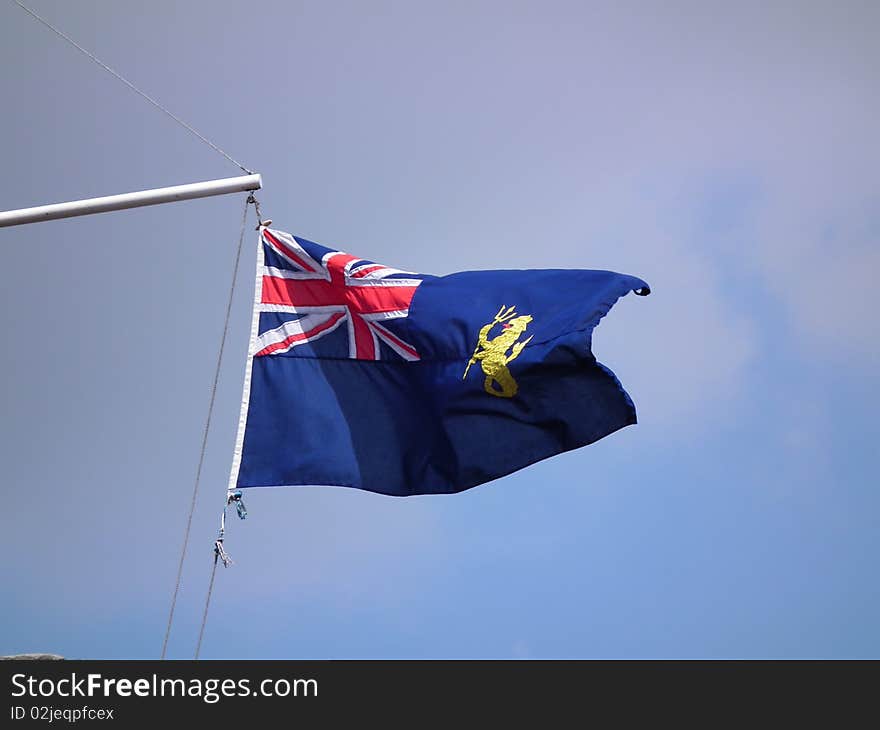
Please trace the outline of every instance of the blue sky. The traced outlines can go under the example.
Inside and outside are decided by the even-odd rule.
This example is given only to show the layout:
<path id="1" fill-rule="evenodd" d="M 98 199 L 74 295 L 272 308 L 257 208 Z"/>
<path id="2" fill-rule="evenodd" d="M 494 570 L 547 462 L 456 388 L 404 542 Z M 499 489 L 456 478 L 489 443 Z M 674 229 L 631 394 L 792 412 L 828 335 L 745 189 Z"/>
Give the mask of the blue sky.
<path id="1" fill-rule="evenodd" d="M 470 269 L 566 267 L 614 269 L 642 277 L 653 285 L 650 298 L 623 298 L 595 332 L 594 351 L 619 377 L 637 404 L 640 425 L 460 495 L 401 499 L 330 487 L 260 490 L 247 494 L 250 518 L 232 523 L 226 544 L 237 564 L 218 575 L 203 657 L 876 657 L 880 655 L 877 490 L 878 329 L 871 303 L 880 256 L 877 7 L 874 3 L 511 3 L 63 2 L 32 0 L 33 7 L 264 177 L 260 201 L 276 226 L 399 268 L 438 274 Z M 161 644 L 196 464 L 243 200 L 229 197 L 0 230 L 0 455 L 4 506 L 0 514 L 4 607 L 0 653 L 43 651 L 74 657 L 157 657 Z M 10 4 L 0 9 L 2 196 L 4 209 L 235 175 L 237 170 Z M 234 440 L 248 332 L 255 239 L 246 246 L 170 656 L 185 658 L 193 653 Z"/>

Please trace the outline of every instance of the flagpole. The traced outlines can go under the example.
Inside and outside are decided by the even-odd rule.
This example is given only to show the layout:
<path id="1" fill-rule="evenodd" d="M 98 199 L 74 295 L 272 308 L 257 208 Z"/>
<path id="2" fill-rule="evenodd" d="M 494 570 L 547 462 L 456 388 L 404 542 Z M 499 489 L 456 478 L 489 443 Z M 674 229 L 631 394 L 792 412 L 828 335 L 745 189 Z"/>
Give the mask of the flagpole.
<path id="1" fill-rule="evenodd" d="M 258 190 L 263 186 L 259 173 L 242 176 L 194 183 L 61 203 L 0 212 L 0 227 L 5 227 L 132 208 L 248 191 Z"/>

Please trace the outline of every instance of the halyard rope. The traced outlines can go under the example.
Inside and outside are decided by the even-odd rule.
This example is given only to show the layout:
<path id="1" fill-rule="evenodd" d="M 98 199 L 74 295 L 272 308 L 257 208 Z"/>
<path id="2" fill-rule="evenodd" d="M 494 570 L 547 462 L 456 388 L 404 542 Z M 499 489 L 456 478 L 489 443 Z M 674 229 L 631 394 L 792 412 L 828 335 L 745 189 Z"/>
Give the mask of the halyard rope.
<path id="1" fill-rule="evenodd" d="M 215 546 L 215 553 L 209 585 L 202 618 L 197 645 L 195 650 L 194 659 L 198 659 L 200 654 L 201 647 L 207 619 L 209 606 L 212 594 L 217 567 L 218 560 L 220 557 L 222 547 Z"/>
<path id="2" fill-rule="evenodd" d="M 187 520 L 175 587 L 172 598 L 165 635 L 162 648 L 161 659 L 165 658 L 181 581 L 183 569 L 197 497 L 204 460 L 224 350 L 229 328 L 229 324 L 242 249 L 248 209 L 253 196 L 247 196 L 241 222 L 241 227 L 230 286 L 223 328 L 212 386 L 198 465 L 196 473 L 190 509 Z M 210 593 L 213 586 L 213 571 L 205 611 L 205 618 L 207 614 L 207 603 L 210 599 Z M 214 571 L 216 571 L 216 562 L 218 555 L 215 551 Z M 201 632 L 198 645 L 201 646 Z M 203 618 L 202 633 L 205 627 Z"/>
<path id="3" fill-rule="evenodd" d="M 249 175 L 254 173 L 247 168 L 172 112 L 132 83 L 65 34 L 18 0 L 12 1 L 38 21 L 77 49 L 146 100 L 227 159 Z"/>

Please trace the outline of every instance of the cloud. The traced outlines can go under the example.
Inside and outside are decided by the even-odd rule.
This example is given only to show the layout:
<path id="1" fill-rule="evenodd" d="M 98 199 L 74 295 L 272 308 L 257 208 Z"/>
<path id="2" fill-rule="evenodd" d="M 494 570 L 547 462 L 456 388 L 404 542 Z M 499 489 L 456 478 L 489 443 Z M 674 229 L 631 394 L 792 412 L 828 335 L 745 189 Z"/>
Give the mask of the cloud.
<path id="1" fill-rule="evenodd" d="M 849 194 L 841 195 L 839 190 L 820 187 L 806 190 L 795 182 L 780 177 L 775 194 L 761 214 L 753 244 L 748 255 L 785 311 L 791 325 L 810 355 L 837 363 L 843 361 L 869 368 L 876 366 L 880 345 L 874 302 L 877 273 L 880 269 L 880 199 L 874 204 L 849 185 Z"/>

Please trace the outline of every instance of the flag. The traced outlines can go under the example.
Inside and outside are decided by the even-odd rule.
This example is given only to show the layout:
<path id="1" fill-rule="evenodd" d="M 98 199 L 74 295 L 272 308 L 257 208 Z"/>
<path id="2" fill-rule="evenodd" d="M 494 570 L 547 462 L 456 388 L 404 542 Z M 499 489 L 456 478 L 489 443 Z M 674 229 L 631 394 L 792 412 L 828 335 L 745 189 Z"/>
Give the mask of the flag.
<path id="1" fill-rule="evenodd" d="M 636 421 L 635 406 L 613 373 L 597 361 L 591 351 L 592 331 L 617 300 L 630 291 L 647 295 L 649 286 L 636 277 L 606 271 L 557 269 L 471 271 L 442 276 L 423 275 L 391 268 L 276 230 L 261 226 L 258 249 L 255 300 L 240 419 L 229 489 L 269 486 L 335 485 L 398 496 L 460 492 L 552 456 L 593 442 Z"/>

